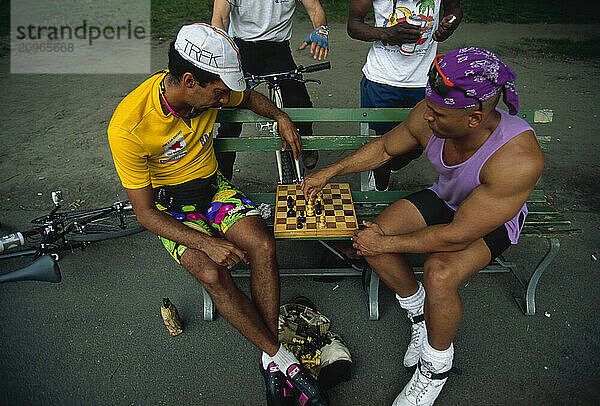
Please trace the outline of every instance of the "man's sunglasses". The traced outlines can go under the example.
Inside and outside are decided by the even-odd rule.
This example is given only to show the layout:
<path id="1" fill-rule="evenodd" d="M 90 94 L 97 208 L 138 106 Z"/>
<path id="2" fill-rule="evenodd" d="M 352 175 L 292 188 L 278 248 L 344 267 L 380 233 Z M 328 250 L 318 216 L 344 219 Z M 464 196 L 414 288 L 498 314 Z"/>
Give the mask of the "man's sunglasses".
<path id="1" fill-rule="evenodd" d="M 477 111 L 483 111 L 482 102 L 477 98 L 468 94 L 464 89 L 455 84 L 447 77 L 444 74 L 441 70 L 438 62 L 444 55 L 437 55 L 434 59 L 429 71 L 428 76 L 428 81 L 430 85 L 434 92 L 443 97 L 447 97 L 451 89 L 455 89 L 461 91 L 466 97 L 471 98 L 477 101 L 479 105 Z"/>

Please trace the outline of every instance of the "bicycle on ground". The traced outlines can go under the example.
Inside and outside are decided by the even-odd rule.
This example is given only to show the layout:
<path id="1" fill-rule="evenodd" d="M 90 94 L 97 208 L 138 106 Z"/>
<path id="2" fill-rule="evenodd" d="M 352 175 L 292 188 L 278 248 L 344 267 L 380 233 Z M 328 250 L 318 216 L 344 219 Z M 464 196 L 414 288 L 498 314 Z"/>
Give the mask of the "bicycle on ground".
<path id="1" fill-rule="evenodd" d="M 15 257 L 33 256 L 34 261 L 28 266 L 0 275 L 0 283 L 12 281 L 31 280 L 50 282 L 60 282 L 61 276 L 58 261 L 60 252 L 69 251 L 79 248 L 83 250 L 90 243 L 129 235 L 143 231 L 145 228 L 137 221 L 131 205 L 128 201 L 117 201 L 109 206 L 87 210 L 61 210 L 62 194 L 59 190 L 51 193 L 54 208 L 48 214 L 31 220 L 33 226 L 29 229 L 24 231 L 16 232 L 0 237 L 0 260 Z"/>

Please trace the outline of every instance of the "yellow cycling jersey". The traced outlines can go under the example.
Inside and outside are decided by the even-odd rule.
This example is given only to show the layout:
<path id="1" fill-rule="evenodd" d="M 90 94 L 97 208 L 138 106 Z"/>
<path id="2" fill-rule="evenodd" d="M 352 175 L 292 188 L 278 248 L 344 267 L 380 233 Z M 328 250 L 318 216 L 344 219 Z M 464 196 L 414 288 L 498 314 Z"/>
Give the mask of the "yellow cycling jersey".
<path id="1" fill-rule="evenodd" d="M 219 108 L 209 108 L 196 118 L 191 119 L 189 127 L 182 119 L 163 112 L 160 101 L 160 84 L 167 73 L 159 73 L 149 78 L 125 97 L 117 107 L 108 126 L 108 138 L 116 170 L 124 187 L 128 189 L 137 189 L 151 185 L 155 187 L 180 184 L 188 181 L 213 175 L 217 169 L 217 163 L 213 147 L 212 131 Z M 245 93 L 232 91 L 229 102 L 226 106 L 238 106 L 242 101 Z"/>

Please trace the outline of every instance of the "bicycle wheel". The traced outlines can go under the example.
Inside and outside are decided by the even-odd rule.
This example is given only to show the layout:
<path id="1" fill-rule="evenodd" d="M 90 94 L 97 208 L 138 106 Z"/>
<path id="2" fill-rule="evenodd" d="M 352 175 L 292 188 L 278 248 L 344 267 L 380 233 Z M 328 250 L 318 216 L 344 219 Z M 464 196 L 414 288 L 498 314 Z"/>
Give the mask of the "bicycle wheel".
<path id="1" fill-rule="evenodd" d="M 133 234 L 146 230 L 137 220 L 133 210 L 124 210 L 122 213 L 123 219 L 115 212 L 108 213 L 100 218 L 95 219 L 88 222 L 83 219 L 73 224 L 73 228 L 70 232 L 66 233 L 64 237 L 66 241 L 79 242 L 90 242 L 99 241 L 116 238 Z"/>

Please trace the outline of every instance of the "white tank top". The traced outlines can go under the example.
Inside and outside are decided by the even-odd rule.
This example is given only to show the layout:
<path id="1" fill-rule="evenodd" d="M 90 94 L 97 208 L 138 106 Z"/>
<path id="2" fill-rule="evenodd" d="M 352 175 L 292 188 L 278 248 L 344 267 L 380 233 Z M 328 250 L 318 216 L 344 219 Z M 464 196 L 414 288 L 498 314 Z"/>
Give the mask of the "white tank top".
<path id="1" fill-rule="evenodd" d="M 376 27 L 389 27 L 405 20 L 409 17 L 421 19 L 423 30 L 420 40 L 415 44 L 405 44 L 401 45 L 385 44 L 380 41 L 375 41 L 368 54 L 366 62 L 362 69 L 366 78 L 372 81 L 397 87 L 406 87 L 410 88 L 425 87 L 429 68 L 437 52 L 437 42 L 432 37 L 439 25 L 441 0 L 397 0 L 394 11 L 394 0 L 373 0 Z"/>
<path id="2" fill-rule="evenodd" d="M 267 41 L 282 42 L 290 39 L 292 35 L 292 17 L 296 7 L 295 0 L 228 0 L 231 6 L 230 13 L 230 21 L 228 33 L 231 37 L 238 38 L 248 41 Z"/>

